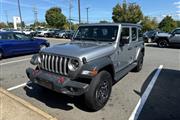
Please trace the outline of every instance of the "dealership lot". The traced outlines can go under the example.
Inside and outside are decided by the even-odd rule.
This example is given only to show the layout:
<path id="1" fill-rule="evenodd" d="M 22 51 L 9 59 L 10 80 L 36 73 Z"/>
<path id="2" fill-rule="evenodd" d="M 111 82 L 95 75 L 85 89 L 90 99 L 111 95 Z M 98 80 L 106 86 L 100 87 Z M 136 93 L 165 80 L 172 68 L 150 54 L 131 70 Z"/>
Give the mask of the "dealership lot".
<path id="1" fill-rule="evenodd" d="M 29 102 L 35 106 L 57 118 L 61 120 L 101 120 L 126 120 L 133 116 L 133 111 L 135 110 L 135 114 L 138 113 L 135 109 L 140 100 L 140 107 L 143 109 L 139 113 L 139 119 L 145 120 L 160 119 L 180 119 L 180 115 L 178 114 L 180 111 L 180 107 L 179 103 L 180 99 L 179 95 L 180 93 L 180 52 L 179 48 L 159 48 L 152 44 L 147 44 L 146 47 L 146 51 L 143 69 L 140 73 L 131 73 L 126 76 L 121 80 L 113 86 L 111 97 L 106 106 L 101 110 L 97 112 L 91 112 L 86 110 L 80 98 L 75 98 L 56 93 L 48 90 L 43 90 L 37 86 L 30 83 L 26 84 L 28 80 L 25 73 L 25 69 L 29 67 L 34 67 L 29 62 L 32 55 L 19 56 L 12 58 L 4 59 L 0 61 L 0 84 L 3 88 L 8 90 L 15 95 Z M 143 100 L 139 98 L 141 98 L 156 74 L 157 70 L 161 65 L 162 69 L 157 76 L 157 79 L 153 79 L 156 81 L 151 90 L 144 105 L 142 104 Z M 52 45 L 60 43 L 68 42 L 68 40 L 54 39 L 48 39 Z"/>

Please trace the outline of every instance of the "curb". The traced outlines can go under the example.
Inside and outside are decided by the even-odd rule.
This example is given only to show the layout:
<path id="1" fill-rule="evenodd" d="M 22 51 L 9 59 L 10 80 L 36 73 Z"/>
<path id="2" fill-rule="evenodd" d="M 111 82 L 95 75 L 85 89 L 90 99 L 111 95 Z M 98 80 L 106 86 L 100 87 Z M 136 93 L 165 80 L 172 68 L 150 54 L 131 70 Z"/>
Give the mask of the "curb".
<path id="1" fill-rule="evenodd" d="M 6 95 L 14 100 L 18 102 L 27 108 L 30 109 L 35 112 L 39 114 L 49 120 L 56 120 L 58 119 L 54 117 L 45 112 L 34 106 L 28 102 L 12 94 L 0 87 L 0 92 L 4 93 Z"/>

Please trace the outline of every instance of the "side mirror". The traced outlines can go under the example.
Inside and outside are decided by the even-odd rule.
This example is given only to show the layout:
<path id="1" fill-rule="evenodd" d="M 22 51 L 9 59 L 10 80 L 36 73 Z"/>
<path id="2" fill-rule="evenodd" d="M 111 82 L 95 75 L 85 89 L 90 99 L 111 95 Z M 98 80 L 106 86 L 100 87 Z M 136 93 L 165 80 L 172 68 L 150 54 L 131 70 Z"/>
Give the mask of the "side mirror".
<path id="1" fill-rule="evenodd" d="M 129 36 L 122 36 L 121 40 L 120 41 L 120 46 L 124 46 L 125 44 L 129 44 Z"/>
<path id="2" fill-rule="evenodd" d="M 171 32 L 171 36 L 175 36 L 175 35 L 174 31 L 172 34 Z"/>

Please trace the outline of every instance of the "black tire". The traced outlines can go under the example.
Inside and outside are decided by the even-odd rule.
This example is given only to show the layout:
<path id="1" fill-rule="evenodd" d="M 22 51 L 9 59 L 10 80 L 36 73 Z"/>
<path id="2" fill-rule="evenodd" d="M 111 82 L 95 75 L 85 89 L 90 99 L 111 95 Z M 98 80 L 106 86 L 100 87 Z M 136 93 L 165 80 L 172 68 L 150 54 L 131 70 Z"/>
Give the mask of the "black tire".
<path id="1" fill-rule="evenodd" d="M 137 66 L 131 71 L 136 72 L 140 72 L 142 70 L 144 58 L 143 53 L 141 52 L 138 57 L 137 62 Z"/>
<path id="2" fill-rule="evenodd" d="M 99 72 L 97 76 L 93 79 L 88 90 L 85 94 L 85 101 L 86 105 L 90 110 L 95 111 L 99 110 L 104 107 L 108 100 L 110 96 L 112 87 L 112 77 L 110 73 L 106 71 L 103 71 Z"/>
<path id="3" fill-rule="evenodd" d="M 158 45 L 160 48 L 164 48 L 169 46 L 169 45 L 167 40 L 159 40 L 158 43 Z"/>

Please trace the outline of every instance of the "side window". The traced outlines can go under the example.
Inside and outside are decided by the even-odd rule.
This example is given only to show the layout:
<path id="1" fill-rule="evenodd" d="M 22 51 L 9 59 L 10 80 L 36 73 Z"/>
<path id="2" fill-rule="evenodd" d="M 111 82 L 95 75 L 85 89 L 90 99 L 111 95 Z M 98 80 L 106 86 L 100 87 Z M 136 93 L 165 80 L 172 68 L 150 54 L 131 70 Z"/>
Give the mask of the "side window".
<path id="1" fill-rule="evenodd" d="M 126 27 L 128 28 L 123 27 L 125 28 L 122 28 L 121 37 L 120 43 L 122 39 L 124 39 L 128 40 L 128 44 L 129 43 L 130 37 L 130 28 Z"/>
<path id="2" fill-rule="evenodd" d="M 137 28 L 132 28 L 132 41 L 136 41 L 137 39 Z"/>
<path id="3" fill-rule="evenodd" d="M 180 34 L 180 29 L 178 29 L 174 31 L 174 34 Z"/>
<path id="4" fill-rule="evenodd" d="M 29 40 L 29 37 L 23 34 L 14 34 L 14 37 L 18 40 Z"/>
<path id="5" fill-rule="evenodd" d="M 2 35 L 2 39 L 7 40 L 13 40 L 14 39 L 13 34 L 9 33 L 7 34 Z"/>
<path id="6" fill-rule="evenodd" d="M 138 41 L 143 41 L 143 33 L 141 29 L 138 29 Z"/>

